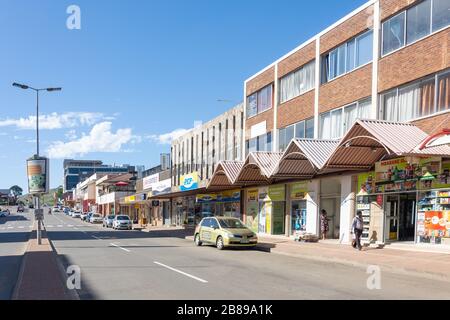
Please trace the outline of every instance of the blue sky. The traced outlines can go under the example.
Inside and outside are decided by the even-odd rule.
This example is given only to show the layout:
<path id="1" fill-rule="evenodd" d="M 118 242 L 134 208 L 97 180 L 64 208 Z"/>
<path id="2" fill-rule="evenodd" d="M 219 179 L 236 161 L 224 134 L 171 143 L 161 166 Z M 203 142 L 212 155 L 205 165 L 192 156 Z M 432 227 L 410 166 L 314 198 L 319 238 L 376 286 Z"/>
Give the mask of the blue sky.
<path id="1" fill-rule="evenodd" d="M 238 102 L 243 100 L 243 81 L 293 48 L 363 4 L 365 0 L 324 1 L 277 0 L 180 0 L 176 1 L 120 0 L 52 0 L 29 1 L 21 0 L 1 0 L 0 5 L 0 38 L 2 42 L 0 53 L 0 169 L 0 188 L 8 188 L 14 184 L 26 187 L 25 159 L 35 153 L 35 134 L 33 116 L 35 112 L 35 96 L 33 92 L 11 87 L 12 82 L 21 82 L 36 87 L 61 86 L 64 91 L 57 93 L 43 93 L 40 100 L 42 121 L 41 142 L 42 154 L 51 155 L 51 187 L 62 185 L 62 158 L 99 159 L 109 164 L 140 164 L 150 167 L 159 163 L 159 153 L 170 151 L 170 133 L 177 129 L 190 129 L 196 121 L 206 121 L 232 107 L 234 103 L 216 101 L 222 99 Z M 67 6 L 77 4 L 81 10 L 81 30 L 70 30 L 66 28 Z"/>

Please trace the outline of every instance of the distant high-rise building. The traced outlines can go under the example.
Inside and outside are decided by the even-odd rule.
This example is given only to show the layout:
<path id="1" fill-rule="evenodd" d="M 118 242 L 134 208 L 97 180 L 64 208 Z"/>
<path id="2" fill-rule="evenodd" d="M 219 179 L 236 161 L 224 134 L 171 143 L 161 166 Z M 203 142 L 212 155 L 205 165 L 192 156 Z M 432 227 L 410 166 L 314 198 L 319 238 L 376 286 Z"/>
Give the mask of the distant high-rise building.
<path id="1" fill-rule="evenodd" d="M 170 169 L 170 153 L 161 153 L 160 156 L 160 160 L 161 166 L 163 171 Z"/>
<path id="2" fill-rule="evenodd" d="M 70 191 L 75 188 L 78 183 L 83 181 L 92 175 L 96 173 L 114 174 L 115 173 L 127 173 L 136 169 L 134 167 L 127 165 L 122 165 L 118 166 L 114 165 L 104 165 L 102 161 L 96 160 L 78 160 L 66 159 L 63 164 L 64 170 L 64 179 L 63 186 L 64 192 Z"/>

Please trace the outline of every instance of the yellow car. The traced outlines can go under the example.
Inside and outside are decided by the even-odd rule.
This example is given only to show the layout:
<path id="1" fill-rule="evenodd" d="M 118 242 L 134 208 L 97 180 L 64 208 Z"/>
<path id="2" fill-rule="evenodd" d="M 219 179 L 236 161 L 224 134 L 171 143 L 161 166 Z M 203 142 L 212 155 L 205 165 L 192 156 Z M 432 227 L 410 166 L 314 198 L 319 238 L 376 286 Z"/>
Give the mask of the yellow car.
<path id="1" fill-rule="evenodd" d="M 217 249 L 222 250 L 226 247 L 252 247 L 256 246 L 258 240 L 256 234 L 246 227 L 242 222 L 242 221 L 236 218 L 226 217 L 207 217 L 202 220 L 195 230 L 194 241 L 197 246 L 201 246 L 203 243 L 208 244 L 215 245 Z"/>

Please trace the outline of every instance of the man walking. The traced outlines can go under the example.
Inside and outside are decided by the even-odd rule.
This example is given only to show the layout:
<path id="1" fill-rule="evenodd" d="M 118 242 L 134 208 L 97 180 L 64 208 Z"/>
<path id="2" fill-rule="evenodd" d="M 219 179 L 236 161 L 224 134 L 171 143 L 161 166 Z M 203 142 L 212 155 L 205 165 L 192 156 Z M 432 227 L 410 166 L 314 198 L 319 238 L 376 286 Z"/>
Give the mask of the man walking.
<path id="1" fill-rule="evenodd" d="M 360 252 L 362 250 L 361 239 L 362 234 L 363 230 L 363 225 L 362 212 L 358 212 L 354 219 L 353 218 L 352 227 L 352 232 L 355 236 L 356 246 Z"/>

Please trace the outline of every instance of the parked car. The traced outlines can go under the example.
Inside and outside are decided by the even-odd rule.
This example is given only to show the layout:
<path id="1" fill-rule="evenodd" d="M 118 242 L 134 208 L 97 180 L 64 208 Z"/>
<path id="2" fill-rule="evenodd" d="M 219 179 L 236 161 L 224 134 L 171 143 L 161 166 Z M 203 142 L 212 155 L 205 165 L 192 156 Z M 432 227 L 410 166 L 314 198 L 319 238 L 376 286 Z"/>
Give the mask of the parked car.
<path id="1" fill-rule="evenodd" d="M 103 219 L 101 215 L 96 213 L 90 216 L 89 222 L 94 224 L 97 223 L 102 223 L 103 221 Z"/>
<path id="2" fill-rule="evenodd" d="M 0 210 L 0 218 L 10 216 L 10 214 L 9 210 Z"/>
<path id="3" fill-rule="evenodd" d="M 59 213 L 60 211 L 58 207 L 53 207 L 52 212 L 55 213 Z"/>
<path id="4" fill-rule="evenodd" d="M 257 243 L 257 235 L 252 231 L 246 227 L 240 219 L 228 217 L 207 217 L 202 220 L 195 230 L 194 237 L 194 241 L 197 246 L 201 246 L 204 242 L 206 244 L 215 245 L 219 250 L 223 250 L 226 247 L 254 247 Z"/>
<path id="5" fill-rule="evenodd" d="M 86 218 L 88 214 L 88 212 L 84 212 L 80 215 L 80 219 L 83 221 L 86 221 Z"/>
<path id="6" fill-rule="evenodd" d="M 110 215 L 106 216 L 103 220 L 103 227 L 109 228 L 113 227 L 113 223 L 115 216 L 116 215 Z"/>
<path id="7" fill-rule="evenodd" d="M 132 230 L 133 226 L 133 224 L 131 220 L 128 216 L 124 215 L 116 215 L 113 221 L 112 227 L 116 230 L 121 229 Z"/>
<path id="8" fill-rule="evenodd" d="M 22 213 L 26 210 L 25 209 L 23 205 L 19 205 L 17 209 L 18 214 L 19 212 Z"/>
<path id="9" fill-rule="evenodd" d="M 90 222 L 90 219 L 93 214 L 91 211 L 90 213 L 88 213 L 84 221 L 86 222 Z"/>
<path id="10" fill-rule="evenodd" d="M 76 211 L 72 213 L 72 217 L 75 218 L 80 218 L 81 216 L 81 212 L 80 211 Z"/>
<path id="11" fill-rule="evenodd" d="M 34 209 L 34 205 L 33 204 L 29 204 L 29 209 Z"/>

